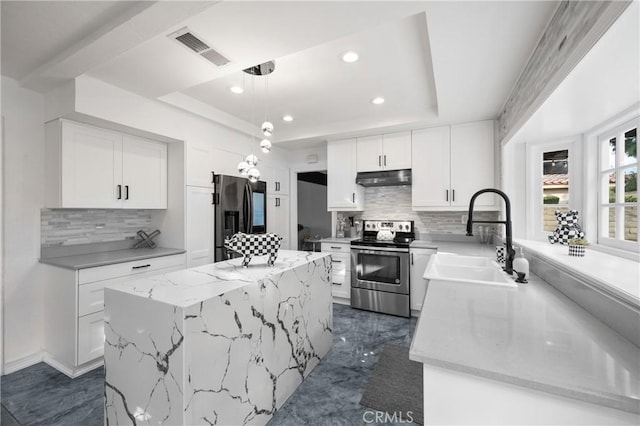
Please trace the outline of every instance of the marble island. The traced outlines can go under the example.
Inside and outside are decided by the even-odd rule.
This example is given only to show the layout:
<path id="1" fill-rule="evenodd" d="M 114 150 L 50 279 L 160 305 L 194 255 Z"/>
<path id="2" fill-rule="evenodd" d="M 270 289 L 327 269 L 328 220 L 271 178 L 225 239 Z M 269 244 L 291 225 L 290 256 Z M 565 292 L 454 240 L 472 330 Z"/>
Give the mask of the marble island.
<path id="1" fill-rule="evenodd" d="M 640 417 L 640 349 L 537 276 L 531 275 L 528 284 L 521 284 L 514 288 L 430 280 L 427 292 L 411 346 L 410 359 L 423 363 L 425 424 L 638 424 Z"/>
<path id="2" fill-rule="evenodd" d="M 332 347 L 331 261 L 327 254 L 281 250 L 273 268 L 266 267 L 266 258 L 254 258 L 248 268 L 241 268 L 241 258 L 113 285 L 105 289 L 105 424 L 265 424 Z"/>

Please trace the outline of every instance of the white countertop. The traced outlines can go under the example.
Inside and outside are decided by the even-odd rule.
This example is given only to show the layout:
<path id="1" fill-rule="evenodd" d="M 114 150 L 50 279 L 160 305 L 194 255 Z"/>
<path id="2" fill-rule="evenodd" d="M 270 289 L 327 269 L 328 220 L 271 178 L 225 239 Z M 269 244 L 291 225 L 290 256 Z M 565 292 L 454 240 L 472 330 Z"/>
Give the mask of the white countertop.
<path id="1" fill-rule="evenodd" d="M 331 243 L 346 244 L 350 244 L 351 241 L 358 239 L 358 237 L 345 237 L 341 238 L 335 237 L 328 237 L 320 240 L 321 243 Z"/>
<path id="2" fill-rule="evenodd" d="M 186 307 L 247 285 L 258 284 L 270 276 L 278 275 L 287 270 L 331 256 L 327 253 L 280 250 L 276 261 L 273 267 L 266 266 L 266 256 L 255 256 L 247 268 L 241 266 L 242 258 L 219 262 L 202 266 L 129 281 L 109 286 L 106 288 L 181 307 Z"/>
<path id="3" fill-rule="evenodd" d="M 185 249 L 179 249 L 158 247 L 153 249 L 145 247 L 146 248 L 128 249 L 90 253 L 39 259 L 40 263 L 42 263 L 73 270 L 102 266 L 126 262 L 185 253 Z"/>
<path id="4" fill-rule="evenodd" d="M 614 293 L 616 296 L 640 307 L 640 264 L 636 261 L 630 260 L 594 250 L 587 246 L 585 257 L 568 256 L 568 246 L 541 241 L 525 240 L 516 240 L 515 244 L 524 247 L 525 251 L 530 250 L 547 262 L 571 271 L 582 279 L 596 285 L 602 290 Z"/>
<path id="5" fill-rule="evenodd" d="M 589 313 L 535 275 L 531 275 L 529 283 L 513 288 L 430 280 L 425 300 L 414 334 L 409 356 L 413 360 L 573 398 L 640 414 L 640 349 L 613 331 Z"/>

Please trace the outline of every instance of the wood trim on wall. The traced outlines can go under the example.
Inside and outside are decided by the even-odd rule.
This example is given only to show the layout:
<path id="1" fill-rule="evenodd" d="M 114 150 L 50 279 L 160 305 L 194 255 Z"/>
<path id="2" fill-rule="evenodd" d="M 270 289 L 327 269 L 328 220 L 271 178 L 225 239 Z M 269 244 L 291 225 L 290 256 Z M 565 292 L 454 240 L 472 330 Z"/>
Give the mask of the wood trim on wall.
<path id="1" fill-rule="evenodd" d="M 507 142 L 526 122 L 582 59 L 586 54 L 632 2 L 628 0 L 620 1 L 574 1 L 564 0 L 559 5 L 528 62 L 507 99 L 498 119 L 498 139 L 502 145 Z"/>

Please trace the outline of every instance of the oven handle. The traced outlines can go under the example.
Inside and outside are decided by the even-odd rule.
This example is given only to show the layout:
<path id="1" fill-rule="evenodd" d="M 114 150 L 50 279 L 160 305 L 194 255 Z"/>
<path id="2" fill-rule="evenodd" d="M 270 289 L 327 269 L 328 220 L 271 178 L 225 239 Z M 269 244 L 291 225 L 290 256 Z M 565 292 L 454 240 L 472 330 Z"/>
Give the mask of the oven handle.
<path id="1" fill-rule="evenodd" d="M 351 248 L 353 250 L 357 250 L 363 252 L 377 253 L 392 252 L 396 253 L 399 252 L 409 253 L 409 250 L 405 248 L 395 248 L 391 247 L 383 248 L 373 248 L 369 246 L 358 246 L 352 245 Z"/>

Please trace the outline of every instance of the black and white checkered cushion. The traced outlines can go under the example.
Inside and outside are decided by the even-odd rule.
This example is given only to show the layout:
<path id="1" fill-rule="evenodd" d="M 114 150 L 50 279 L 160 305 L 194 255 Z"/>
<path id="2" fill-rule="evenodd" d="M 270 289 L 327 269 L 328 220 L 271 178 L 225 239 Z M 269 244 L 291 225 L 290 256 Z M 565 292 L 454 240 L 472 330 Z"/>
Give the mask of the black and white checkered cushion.
<path id="1" fill-rule="evenodd" d="M 253 234 L 237 233 L 228 240 L 225 240 L 225 247 L 244 256 L 243 266 L 247 267 L 253 255 L 256 256 L 268 255 L 270 259 L 266 260 L 269 266 L 273 266 L 276 259 L 282 238 L 279 235 L 271 233 L 263 234 Z"/>
<path id="2" fill-rule="evenodd" d="M 556 210 L 555 213 L 558 225 L 555 231 L 548 238 L 550 243 L 554 243 L 559 242 L 560 244 L 567 245 L 569 240 L 575 238 L 584 238 L 585 234 L 581 229 L 579 225 L 579 214 L 577 210 L 571 210 L 567 212 Z"/>

